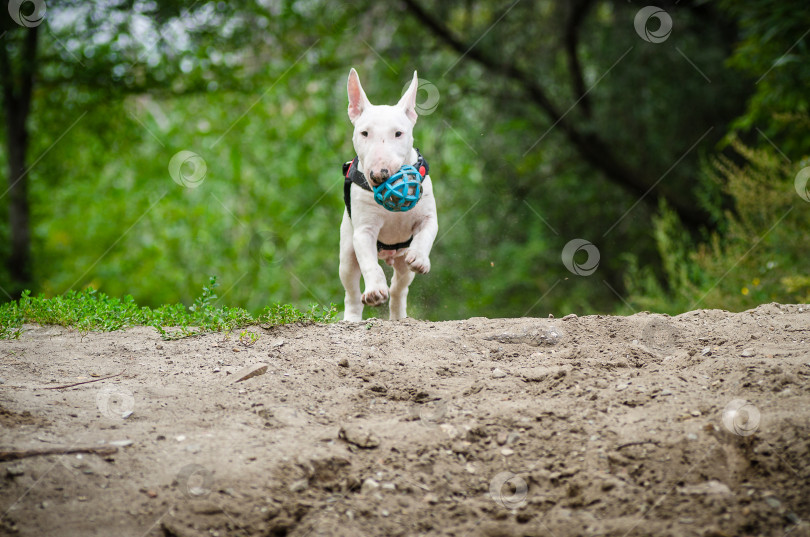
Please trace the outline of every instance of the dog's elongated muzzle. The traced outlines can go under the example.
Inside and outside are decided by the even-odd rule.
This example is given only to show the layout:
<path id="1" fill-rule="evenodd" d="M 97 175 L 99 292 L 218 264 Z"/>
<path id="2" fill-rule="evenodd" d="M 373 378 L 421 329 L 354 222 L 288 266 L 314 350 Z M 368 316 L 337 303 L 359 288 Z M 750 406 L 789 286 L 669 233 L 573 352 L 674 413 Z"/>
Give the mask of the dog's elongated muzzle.
<path id="1" fill-rule="evenodd" d="M 394 212 L 405 212 L 413 208 L 418 202 L 422 194 L 422 182 L 424 178 L 418 169 L 410 165 L 405 165 L 396 173 L 392 175 L 385 181 L 373 189 L 375 201 L 388 210 Z"/>
<path id="2" fill-rule="evenodd" d="M 343 174 L 345 178 L 344 189 L 344 200 L 349 217 L 351 217 L 351 184 L 353 183 L 364 189 L 373 193 L 375 201 L 388 210 L 394 212 L 404 212 L 413 208 L 418 203 L 423 191 L 422 184 L 429 171 L 428 163 L 416 148 L 417 160 L 415 164 L 402 166 L 398 172 L 389 177 L 382 183 L 378 185 L 372 185 L 358 168 L 359 157 L 343 164 Z"/>

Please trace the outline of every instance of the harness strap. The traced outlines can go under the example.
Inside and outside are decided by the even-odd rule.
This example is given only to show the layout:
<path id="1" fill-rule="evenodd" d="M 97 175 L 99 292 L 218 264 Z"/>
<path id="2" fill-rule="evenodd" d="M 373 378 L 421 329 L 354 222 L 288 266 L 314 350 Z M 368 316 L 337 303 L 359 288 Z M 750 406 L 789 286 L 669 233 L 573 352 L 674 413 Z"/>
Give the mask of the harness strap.
<path id="1" fill-rule="evenodd" d="M 357 169 L 358 156 L 355 159 L 343 164 L 343 171 L 345 179 L 344 182 L 344 202 L 349 216 L 351 219 L 351 199 L 350 192 L 353 181 L 353 176 L 352 171 Z M 365 189 L 370 191 L 370 188 L 366 182 Z M 364 187 L 358 183 L 358 186 Z M 362 181 L 365 181 L 364 176 Z"/>
<path id="2" fill-rule="evenodd" d="M 352 183 L 356 184 L 365 190 L 373 193 L 373 190 L 366 179 L 363 173 L 358 170 L 358 164 L 359 158 L 355 157 L 352 161 L 345 162 L 343 165 L 344 183 L 344 203 L 349 217 L 351 218 L 351 187 Z M 377 251 L 388 250 L 395 250 L 409 247 L 413 239 L 413 235 L 406 241 L 391 245 L 377 241 Z M 427 161 L 422 156 L 418 149 L 416 149 L 418 158 L 414 166 L 423 177 L 427 175 L 429 168 Z"/>

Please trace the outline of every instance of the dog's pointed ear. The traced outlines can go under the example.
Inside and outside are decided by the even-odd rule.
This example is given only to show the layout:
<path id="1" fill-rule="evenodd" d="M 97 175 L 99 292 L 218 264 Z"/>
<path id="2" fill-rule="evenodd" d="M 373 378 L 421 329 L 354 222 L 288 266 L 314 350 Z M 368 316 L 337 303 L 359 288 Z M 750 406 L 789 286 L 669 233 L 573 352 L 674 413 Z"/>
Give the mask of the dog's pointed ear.
<path id="1" fill-rule="evenodd" d="M 348 80 L 347 87 L 349 103 L 348 108 L 348 115 L 352 124 L 357 120 L 365 109 L 371 105 L 360 83 L 359 77 L 355 69 L 351 68 Z"/>
<path id="2" fill-rule="evenodd" d="M 416 106 L 416 99 L 418 91 L 418 82 L 417 71 L 414 71 L 413 78 L 409 87 L 399 101 L 398 106 L 402 107 L 410 120 L 415 123 L 417 119 Z"/>

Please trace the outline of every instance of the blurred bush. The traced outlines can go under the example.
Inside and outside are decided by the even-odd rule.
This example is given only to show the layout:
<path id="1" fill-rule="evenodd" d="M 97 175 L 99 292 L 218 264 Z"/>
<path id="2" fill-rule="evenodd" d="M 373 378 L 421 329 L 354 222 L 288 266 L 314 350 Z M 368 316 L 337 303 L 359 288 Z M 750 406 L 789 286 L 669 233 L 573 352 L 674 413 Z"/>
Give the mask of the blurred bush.
<path id="1" fill-rule="evenodd" d="M 810 203 L 801 197 L 795 186 L 796 175 L 809 161 L 793 165 L 771 148 L 754 149 L 735 139 L 731 145 L 743 162 L 722 155 L 712 158 L 703 168 L 704 178 L 720 185 L 724 193 L 733 200 L 734 209 L 725 212 L 722 228 L 695 246 L 675 214 L 663 204 L 654 224 L 654 231 L 665 274 L 663 280 L 656 277 L 634 257 L 629 256 L 629 269 L 624 281 L 631 294 L 630 303 L 640 309 L 676 313 L 699 308 L 715 308 L 736 311 L 747 309 L 766 302 L 797 303 L 810 303 L 810 278 L 806 273 L 808 247 L 805 237 L 810 225 Z"/>

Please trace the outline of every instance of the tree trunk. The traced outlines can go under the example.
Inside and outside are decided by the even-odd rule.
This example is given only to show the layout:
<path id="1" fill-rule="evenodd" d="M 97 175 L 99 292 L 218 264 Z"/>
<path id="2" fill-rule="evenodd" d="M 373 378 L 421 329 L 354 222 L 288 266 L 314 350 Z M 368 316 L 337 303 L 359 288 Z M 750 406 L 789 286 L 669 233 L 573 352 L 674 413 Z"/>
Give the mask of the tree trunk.
<path id="1" fill-rule="evenodd" d="M 9 38 L 4 39 L 0 51 L 0 74 L 2 81 L 4 112 L 6 117 L 6 142 L 8 158 L 8 190 L 11 249 L 7 264 L 8 270 L 12 280 L 12 289 L 8 290 L 16 299 L 24 289 L 32 286 L 30 215 L 28 195 L 28 171 L 26 163 L 29 140 L 27 121 L 29 115 L 33 88 L 33 79 L 35 70 L 38 27 L 24 29 L 26 33 L 20 61 L 19 75 L 15 76 L 7 46 Z"/>
<path id="2" fill-rule="evenodd" d="M 7 109 L 7 132 L 9 136 L 7 141 L 9 174 L 9 185 L 8 189 L 9 203 L 9 214 L 11 237 L 11 250 L 8 262 L 8 268 L 14 284 L 14 294 L 19 293 L 31 280 L 30 251 L 30 227 L 28 197 L 28 184 L 25 167 L 25 163 L 28 144 L 28 135 L 25 125 L 25 119 L 19 114 Z"/>

